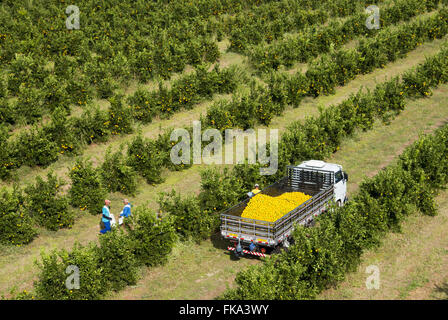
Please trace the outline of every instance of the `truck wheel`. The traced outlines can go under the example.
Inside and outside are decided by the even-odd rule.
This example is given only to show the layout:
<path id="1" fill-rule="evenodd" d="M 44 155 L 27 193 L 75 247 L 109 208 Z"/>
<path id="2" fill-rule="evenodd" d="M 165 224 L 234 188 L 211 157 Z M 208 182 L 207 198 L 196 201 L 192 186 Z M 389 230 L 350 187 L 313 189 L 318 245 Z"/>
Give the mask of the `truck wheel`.
<path id="1" fill-rule="evenodd" d="M 311 220 L 307 222 L 306 227 L 311 227 L 315 226 L 315 221 L 316 220 L 312 219 Z"/>
<path id="2" fill-rule="evenodd" d="M 288 238 L 290 245 L 294 245 L 295 241 L 293 237 L 289 236 L 291 237 Z"/>
<path id="3" fill-rule="evenodd" d="M 272 254 L 277 254 L 281 253 L 281 248 L 282 247 L 278 246 L 273 249 Z"/>
<path id="4" fill-rule="evenodd" d="M 342 203 L 341 200 L 338 200 L 337 202 L 337 206 L 340 207 L 342 207 Z"/>

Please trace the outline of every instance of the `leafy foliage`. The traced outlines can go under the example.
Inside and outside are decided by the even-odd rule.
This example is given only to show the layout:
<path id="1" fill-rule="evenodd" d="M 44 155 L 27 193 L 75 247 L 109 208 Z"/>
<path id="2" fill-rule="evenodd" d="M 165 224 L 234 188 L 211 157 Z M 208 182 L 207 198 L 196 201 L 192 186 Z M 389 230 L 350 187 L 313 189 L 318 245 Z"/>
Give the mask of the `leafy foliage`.
<path id="1" fill-rule="evenodd" d="M 137 189 L 137 175 L 133 168 L 126 164 L 126 160 L 123 154 L 121 149 L 112 154 L 110 147 L 106 151 L 104 162 L 101 166 L 101 172 L 102 184 L 111 192 L 120 192 L 124 194 L 134 195 Z"/>
<path id="2" fill-rule="evenodd" d="M 45 181 L 39 176 L 37 176 L 35 184 L 27 186 L 24 191 L 26 192 L 25 204 L 28 214 L 36 220 L 38 224 L 50 230 L 57 230 L 63 228 L 71 228 L 74 222 L 74 216 L 73 212 L 69 210 L 69 201 L 67 197 L 60 194 L 61 187 L 65 183 L 56 177 L 51 171 L 47 176 L 47 181 Z"/>
<path id="3" fill-rule="evenodd" d="M 131 167 L 137 172 L 141 174 L 149 184 L 161 183 L 162 179 L 161 174 L 161 169 L 163 161 L 162 157 L 159 153 L 153 141 L 146 139 L 144 139 L 141 135 L 137 135 L 131 142 L 128 146 L 127 155 L 127 164 Z"/>
<path id="4" fill-rule="evenodd" d="M 96 215 L 100 213 L 106 196 L 106 191 L 101 181 L 100 171 L 94 167 L 90 161 L 79 159 L 72 168 L 69 168 L 69 176 L 71 180 L 71 187 L 69 190 L 69 196 L 71 205 L 78 208 L 83 211 L 87 209 L 91 214 Z"/>
<path id="5" fill-rule="evenodd" d="M 163 212 L 168 213 L 173 217 L 173 227 L 183 240 L 187 240 L 191 239 L 199 242 L 207 238 L 213 229 L 214 231 L 219 221 L 217 215 L 208 214 L 203 212 L 196 198 L 194 197 L 189 197 L 181 198 L 173 189 L 170 193 L 161 195 L 158 202 L 159 202 L 160 208 Z"/>
<path id="6" fill-rule="evenodd" d="M 112 231 L 100 236 L 98 245 L 96 252 L 98 259 L 98 266 L 101 266 L 102 273 L 102 277 L 105 283 L 107 290 L 112 290 L 117 291 L 122 289 L 127 285 L 132 285 L 136 284 L 138 275 L 138 265 L 136 257 L 133 252 L 134 244 L 131 237 L 127 236 L 123 231 L 114 229 Z"/>
<path id="7" fill-rule="evenodd" d="M 141 264 L 149 266 L 154 266 L 166 263 L 168 256 L 171 252 L 177 239 L 177 238 L 171 217 L 159 217 L 151 210 L 143 206 L 141 206 L 135 210 L 130 218 L 126 219 L 126 225 L 129 230 L 129 236 L 133 245 L 133 249 L 137 260 Z"/>
<path id="8" fill-rule="evenodd" d="M 33 221 L 27 213 L 23 206 L 24 198 L 21 190 L 16 185 L 11 192 L 4 188 L 0 189 L 0 243 L 5 244 L 9 244 L 19 246 L 30 243 L 37 235 L 37 231 L 33 225 Z"/>
<path id="9" fill-rule="evenodd" d="M 99 264 L 99 258 L 97 254 L 97 248 L 92 244 L 85 247 L 77 243 L 69 253 L 66 249 L 59 250 L 54 250 L 47 254 L 42 252 L 40 261 L 36 263 L 40 271 L 37 282 L 35 281 L 34 286 L 38 299 L 49 300 L 99 300 L 105 292 L 107 287 L 106 278 Z M 71 266 L 76 266 L 79 271 L 79 289 L 69 289 L 66 285 L 66 281 L 71 280 L 67 278 L 74 273 L 74 269 L 68 269 Z M 69 284 L 75 284 L 73 279 Z M 69 274 L 65 273 L 67 269 Z"/>

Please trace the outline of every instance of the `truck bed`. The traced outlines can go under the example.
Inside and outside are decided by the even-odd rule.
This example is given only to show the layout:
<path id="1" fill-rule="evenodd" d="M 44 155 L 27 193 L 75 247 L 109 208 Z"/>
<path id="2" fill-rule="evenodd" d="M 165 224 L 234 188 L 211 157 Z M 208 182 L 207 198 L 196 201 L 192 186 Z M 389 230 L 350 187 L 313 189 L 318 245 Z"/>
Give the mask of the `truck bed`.
<path id="1" fill-rule="evenodd" d="M 284 177 L 283 179 L 269 186 L 262 190 L 259 194 L 263 194 L 271 196 L 276 197 L 288 192 L 302 192 L 312 197 L 316 195 L 320 191 L 312 188 L 303 188 L 299 190 L 287 184 L 287 177 Z M 247 198 L 236 205 L 223 212 L 224 214 L 241 217 L 243 212 L 251 198 Z"/>
<path id="2" fill-rule="evenodd" d="M 296 179 L 294 170 L 290 170 L 287 176 L 262 190 L 260 193 L 275 197 L 287 192 L 302 192 L 312 197 L 277 220 L 272 222 L 247 218 L 242 218 L 241 216 L 248 203 L 250 198 L 244 200 L 232 207 L 221 213 L 221 233 L 223 237 L 233 239 L 239 239 L 244 242 L 249 243 L 253 241 L 260 244 L 272 247 L 278 244 L 290 235 L 295 223 L 305 223 L 308 218 L 318 215 L 326 209 L 326 205 L 334 197 L 333 185 L 327 181 L 329 177 L 319 176 L 303 179 Z"/>

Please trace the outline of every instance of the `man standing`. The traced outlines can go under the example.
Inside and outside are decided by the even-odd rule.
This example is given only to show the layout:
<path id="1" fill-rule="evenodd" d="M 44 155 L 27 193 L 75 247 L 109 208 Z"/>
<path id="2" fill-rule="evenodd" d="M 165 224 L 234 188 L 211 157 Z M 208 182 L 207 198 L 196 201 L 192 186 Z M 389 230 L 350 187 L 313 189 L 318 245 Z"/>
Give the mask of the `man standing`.
<path id="1" fill-rule="evenodd" d="M 110 212 L 110 205 L 111 201 L 109 200 L 105 200 L 105 205 L 102 210 L 102 221 L 104 224 L 105 228 L 101 230 L 100 231 L 101 234 L 105 234 L 106 232 L 111 231 L 111 222 L 110 222 L 112 219 Z"/>
<path id="2" fill-rule="evenodd" d="M 259 185 L 257 184 L 255 184 L 254 189 L 246 194 L 250 197 L 253 197 L 254 196 L 260 192 L 262 191 L 259 189 Z"/>
<path id="3" fill-rule="evenodd" d="M 254 189 L 252 191 L 253 194 L 255 195 L 260 192 L 262 191 L 259 189 L 259 185 L 257 184 L 255 184 Z"/>
<path id="4" fill-rule="evenodd" d="M 131 214 L 131 206 L 128 200 L 129 199 L 123 199 L 124 207 L 121 213 L 120 212 L 119 224 L 121 225 L 123 223 L 123 219 L 129 217 Z"/>

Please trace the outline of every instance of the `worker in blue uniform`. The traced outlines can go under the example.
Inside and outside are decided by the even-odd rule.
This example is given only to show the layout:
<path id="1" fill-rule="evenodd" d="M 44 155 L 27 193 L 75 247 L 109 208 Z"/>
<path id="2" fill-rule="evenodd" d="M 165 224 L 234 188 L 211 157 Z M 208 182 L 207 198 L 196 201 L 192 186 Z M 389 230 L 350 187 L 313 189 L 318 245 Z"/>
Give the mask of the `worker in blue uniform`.
<path id="1" fill-rule="evenodd" d="M 105 228 L 101 230 L 100 231 L 101 234 L 105 234 L 106 232 L 111 231 L 111 222 L 110 222 L 112 219 L 110 212 L 110 205 L 111 201 L 109 200 L 105 200 L 105 204 L 102 210 L 102 221 L 104 224 Z"/>
<path id="2" fill-rule="evenodd" d="M 123 199 L 124 207 L 121 213 L 120 214 L 119 224 L 121 225 L 123 222 L 123 218 L 126 218 L 130 216 L 131 214 L 131 205 L 128 200 L 129 199 Z"/>

